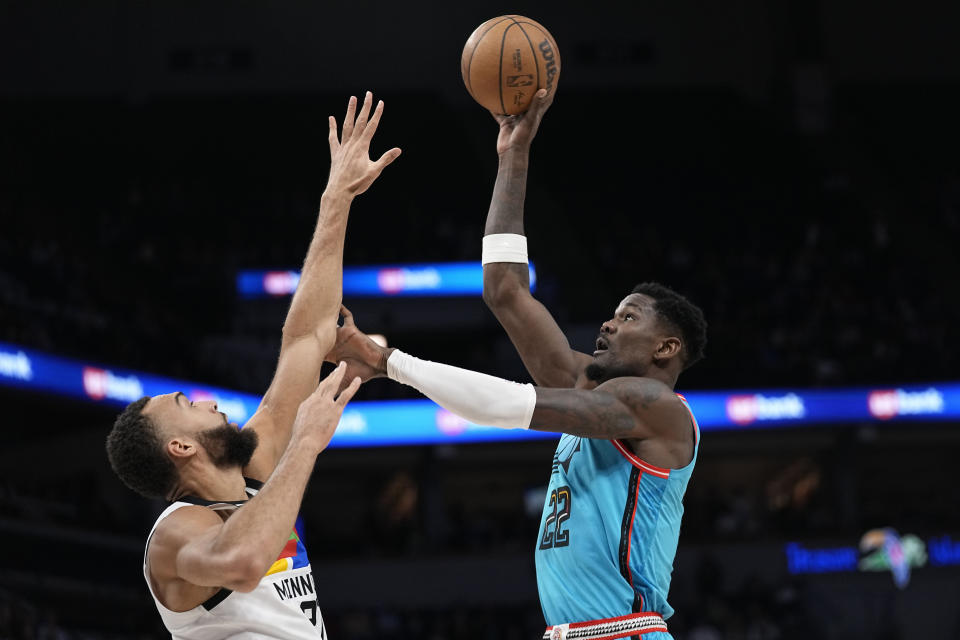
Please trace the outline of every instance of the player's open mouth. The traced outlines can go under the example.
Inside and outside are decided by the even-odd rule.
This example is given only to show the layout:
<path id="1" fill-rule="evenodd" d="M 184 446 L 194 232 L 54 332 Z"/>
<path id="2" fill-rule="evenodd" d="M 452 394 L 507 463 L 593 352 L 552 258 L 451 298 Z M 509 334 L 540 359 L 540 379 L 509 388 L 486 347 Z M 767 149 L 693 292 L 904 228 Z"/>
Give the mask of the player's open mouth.
<path id="1" fill-rule="evenodd" d="M 598 338 L 596 342 L 596 349 L 593 354 L 595 357 L 609 349 L 609 344 L 602 338 Z"/>

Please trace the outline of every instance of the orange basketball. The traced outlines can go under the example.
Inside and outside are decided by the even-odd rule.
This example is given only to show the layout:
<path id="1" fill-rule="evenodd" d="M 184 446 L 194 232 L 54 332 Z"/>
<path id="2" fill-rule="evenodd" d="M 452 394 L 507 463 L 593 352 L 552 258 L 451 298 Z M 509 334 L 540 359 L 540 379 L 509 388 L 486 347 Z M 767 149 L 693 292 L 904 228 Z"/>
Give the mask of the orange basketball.
<path id="1" fill-rule="evenodd" d="M 538 89 L 545 88 L 550 92 L 554 91 L 561 66 L 559 50 L 553 37 L 542 25 L 528 18 L 517 15 L 505 15 L 485 21 L 469 37 L 462 52 L 461 69 L 467 90 L 478 103 L 494 113 L 514 115 L 526 112 Z"/>

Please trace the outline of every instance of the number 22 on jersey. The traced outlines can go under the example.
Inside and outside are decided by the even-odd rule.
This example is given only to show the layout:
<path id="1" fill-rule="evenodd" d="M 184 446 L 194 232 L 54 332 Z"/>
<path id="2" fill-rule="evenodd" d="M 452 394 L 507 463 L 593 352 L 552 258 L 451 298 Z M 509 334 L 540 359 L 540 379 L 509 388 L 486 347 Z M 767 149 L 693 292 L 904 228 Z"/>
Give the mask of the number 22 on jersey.
<path id="1" fill-rule="evenodd" d="M 567 546 L 570 541 L 570 530 L 564 527 L 564 523 L 570 518 L 572 499 L 571 491 L 569 486 L 561 486 L 551 491 L 548 504 L 545 512 L 546 516 L 539 549 L 543 550 Z"/>

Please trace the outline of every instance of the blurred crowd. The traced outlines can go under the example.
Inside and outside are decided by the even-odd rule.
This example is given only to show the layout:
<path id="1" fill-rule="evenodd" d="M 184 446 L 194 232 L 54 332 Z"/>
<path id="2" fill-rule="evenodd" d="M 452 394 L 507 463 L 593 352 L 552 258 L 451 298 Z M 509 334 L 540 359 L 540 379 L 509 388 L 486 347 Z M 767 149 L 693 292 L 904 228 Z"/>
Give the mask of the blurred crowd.
<path id="1" fill-rule="evenodd" d="M 852 124 L 842 131 L 812 137 L 791 133 L 769 115 L 724 94 L 649 98 L 642 107 L 645 121 L 660 122 L 658 127 L 639 125 L 602 149 L 602 162 L 590 162 L 591 142 L 571 137 L 588 96 L 573 94 L 557 99 L 534 145 L 527 213 L 531 252 L 542 277 L 539 293 L 565 327 L 598 327 L 626 291 L 639 281 L 657 279 L 688 294 L 705 309 L 710 326 L 707 360 L 685 377 L 687 387 L 892 383 L 952 378 L 959 348 L 949 337 L 960 303 L 942 288 L 959 271 L 955 246 L 960 237 L 960 169 L 952 156 L 930 145 L 922 163 L 910 155 L 914 145 L 889 122 L 887 136 L 854 119 L 861 102 L 836 107 Z M 3 161 L 0 200 L 5 232 L 0 235 L 0 340 L 105 362 L 260 391 L 273 366 L 284 309 L 281 303 L 266 326 L 245 321 L 252 311 L 234 295 L 234 276 L 240 267 L 297 268 L 304 255 L 324 180 L 325 133 L 310 114 L 340 104 L 330 97 L 311 100 L 228 104 L 197 100 L 171 104 L 5 105 L 11 153 Z M 442 140 L 413 135 L 415 96 L 398 96 L 392 102 L 377 141 L 404 146 L 405 154 L 355 206 L 345 254 L 348 264 L 476 259 L 495 169 L 494 126 L 471 111 L 438 105 L 432 118 L 450 133 Z M 494 371 L 507 367 L 474 348 L 477 335 L 451 335 L 440 354 L 449 361 Z M 409 330 L 391 337 L 406 344 L 426 342 L 431 336 Z M 455 150 L 458 161 L 438 166 L 434 158 Z M 252 119 L 263 125 L 238 137 L 241 124 Z M 867 106 L 882 115 L 880 101 Z M 86 161 L 93 148 L 98 162 Z"/>
<path id="2" fill-rule="evenodd" d="M 960 272 L 960 168 L 954 152 L 958 134 L 947 126 L 960 104 L 960 92 L 941 95 L 941 110 L 928 114 L 908 101 L 863 90 L 837 96 L 833 128 L 814 134 L 799 134 L 773 109 L 761 109 L 726 91 L 631 96 L 637 112 L 616 138 L 584 138 L 582 119 L 598 96 L 561 93 L 534 142 L 526 227 L 540 279 L 538 295 L 570 331 L 589 334 L 638 281 L 657 280 L 681 290 L 704 308 L 710 326 L 706 360 L 683 376 L 684 388 L 890 384 L 956 379 L 960 348 L 953 337 L 960 304 L 948 287 Z M 233 279 L 240 268 L 298 268 L 306 250 L 326 172 L 326 113 L 340 111 L 341 97 L 313 96 L 294 99 L 8 102 L 0 106 L 0 132 L 8 152 L 0 157 L 0 341 L 97 362 L 262 393 L 275 364 L 285 301 L 263 304 L 237 300 Z M 950 530 L 959 524 L 945 473 L 953 468 L 948 447 L 872 449 L 869 429 L 810 443 L 705 456 L 687 496 L 682 544 L 845 537 L 892 522 L 921 531 Z M 307 509 L 306 525 L 324 536 L 314 561 L 333 555 L 388 558 L 526 551 L 540 523 L 550 446 L 509 464 L 464 470 L 463 461 L 426 449 L 409 464 L 361 466 L 349 475 L 318 467 L 314 500 L 342 514 L 338 522 L 319 524 Z M 422 135 L 424 95 L 393 95 L 373 148 L 403 147 L 405 153 L 354 206 L 346 251 L 346 264 L 476 260 L 495 171 L 495 128 L 487 115 L 432 99 L 431 125 L 445 135 Z M 83 466 L 57 473 L 0 478 L 0 523 L 23 538 L 4 554 L 4 566 L 19 575 L 81 569 L 101 582 L 143 586 L 125 567 L 99 563 L 84 541 L 88 531 L 120 535 L 124 553 L 136 563 L 143 534 L 158 507 L 123 493 L 110 476 Z M 703 560 L 693 585 L 680 595 L 671 628 L 677 640 L 771 640 L 824 634 L 810 608 L 823 604 L 796 583 L 730 585 L 721 568 Z M 330 637 L 385 640 L 537 637 L 542 619 L 534 601 L 504 609 L 328 611 Z M 504 375 L 518 366 L 499 328 L 462 332 L 453 321 L 449 330 L 399 328 L 388 339 L 421 355 Z M 48 598 L 0 589 L 0 639 L 109 640 L 131 636 L 101 623 L 61 623 Z M 108 423 L 107 413 L 77 417 L 76 407 L 36 401 L 15 418 L 25 435 L 44 411 L 62 425 L 58 435 Z M 359 397 L 380 398 L 410 393 L 395 385 L 371 384 Z M 163 637 L 137 591 L 142 621 L 143 638 Z M 889 472 L 902 458 L 925 461 L 906 478 Z"/>

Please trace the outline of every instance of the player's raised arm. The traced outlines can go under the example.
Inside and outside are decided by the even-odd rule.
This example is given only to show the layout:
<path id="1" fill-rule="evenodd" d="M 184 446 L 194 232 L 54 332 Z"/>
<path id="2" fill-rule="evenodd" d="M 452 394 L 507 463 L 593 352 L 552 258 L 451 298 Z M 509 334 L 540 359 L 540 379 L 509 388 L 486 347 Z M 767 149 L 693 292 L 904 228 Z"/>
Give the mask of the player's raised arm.
<path id="1" fill-rule="evenodd" d="M 350 98 L 342 130 L 338 136 L 336 118 L 329 116 L 329 141 L 331 165 L 327 186 L 323 194 L 316 227 L 303 266 L 300 281 L 289 308 L 283 328 L 281 348 L 275 375 L 258 410 L 246 427 L 255 429 L 261 444 L 244 473 L 249 477 L 265 481 L 289 442 L 291 427 L 299 405 L 316 387 L 324 356 L 334 344 L 337 319 L 342 296 L 342 268 L 344 241 L 349 210 L 354 197 L 366 191 L 386 166 L 400 155 L 400 148 L 390 149 L 374 162 L 370 159 L 369 148 L 384 108 L 382 100 L 373 108 L 373 95 L 368 91 L 358 114 L 356 97 Z"/>
<path id="2" fill-rule="evenodd" d="M 552 101 L 554 92 L 541 91 L 535 96 L 529 111 L 519 116 L 494 115 L 500 126 L 497 148 L 499 159 L 499 168 L 485 227 L 483 266 L 483 297 L 515 345 L 529 373 L 539 385 L 550 387 L 572 387 L 583 381 L 582 372 L 590 360 L 589 356 L 572 350 L 567 339 L 547 309 L 530 294 L 523 216 L 530 146 L 544 114 Z"/>

